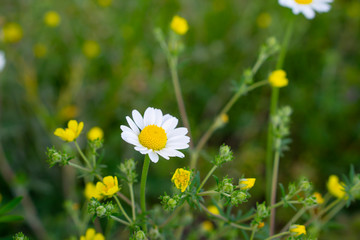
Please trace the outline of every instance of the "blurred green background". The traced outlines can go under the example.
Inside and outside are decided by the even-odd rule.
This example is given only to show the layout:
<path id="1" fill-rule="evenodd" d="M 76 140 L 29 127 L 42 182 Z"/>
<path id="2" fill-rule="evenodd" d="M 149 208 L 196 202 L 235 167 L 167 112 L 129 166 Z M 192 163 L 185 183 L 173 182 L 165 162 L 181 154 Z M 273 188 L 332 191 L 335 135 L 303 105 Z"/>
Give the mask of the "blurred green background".
<path id="1" fill-rule="evenodd" d="M 105 145 L 102 153 L 104 164 L 109 165 L 104 174 L 114 174 L 115 167 L 124 159 L 134 157 L 141 168 L 143 157 L 121 139 L 119 125 L 126 124 L 125 117 L 135 108 L 142 113 L 150 105 L 180 118 L 166 60 L 153 34 L 154 28 L 159 27 L 167 34 L 172 17 L 177 14 L 187 19 L 190 27 L 188 33 L 182 37 L 186 48 L 180 57 L 179 76 L 192 130 L 193 140 L 196 143 L 231 95 L 233 83 L 240 80 L 243 71 L 254 64 L 260 47 L 268 37 L 275 36 L 280 42 L 290 18 L 294 18 L 294 29 L 284 65 L 290 84 L 280 91 L 280 105 L 291 105 L 294 111 L 291 127 L 291 150 L 285 154 L 280 166 L 280 181 L 286 185 L 302 176 L 310 177 L 317 190 L 324 193 L 327 179 L 330 174 L 348 174 L 350 163 L 359 171 L 360 135 L 360 1 L 334 1 L 330 12 L 318 15 L 311 22 L 301 15 L 293 16 L 290 9 L 281 7 L 276 1 L 245 1 L 223 0 L 197 1 L 142 1 L 76 0 L 71 1 L 27 0 L 0 0 L 0 26 L 3 30 L 0 46 L 6 57 L 6 67 L 0 74 L 0 158 L 7 160 L 15 174 L 11 184 L 5 180 L 8 171 L 2 167 L 0 179 L 0 192 L 5 203 L 18 193 L 29 192 L 50 239 L 63 239 L 78 235 L 68 214 L 64 209 L 65 199 L 84 204 L 83 183 L 71 169 L 56 167 L 49 169 L 45 154 L 46 148 L 53 145 L 72 151 L 71 144 L 64 144 L 52 134 L 56 127 L 64 127 L 70 118 L 85 122 L 84 135 L 79 139 L 81 147 L 86 145 L 86 133 L 92 126 L 99 126 L 105 131 Z M 229 112 L 229 123 L 213 135 L 206 148 L 209 160 L 223 143 L 230 145 L 235 153 L 235 161 L 222 168 L 216 176 L 228 175 L 236 179 L 242 175 L 258 178 L 253 192 L 253 200 L 248 206 L 254 206 L 255 201 L 264 201 L 266 135 L 271 88 L 265 86 L 241 98 Z M 159 195 L 171 189 L 171 175 L 177 167 L 189 166 L 189 155 L 186 151 L 186 159 L 161 160 L 149 167 L 148 196 L 157 204 Z M 347 239 L 358 239 L 360 222 L 359 205 L 352 205 L 337 217 L 338 223 L 325 231 L 320 239 L 337 239 L 346 233 Z M 8 237 L 21 230 L 35 239 L 34 234 L 25 221 L 9 224 L 0 224 L 0 237 Z M 10 23 L 18 23 L 23 35 L 15 35 L 16 42 L 7 41 L 3 33 Z M 264 80 L 275 67 L 276 55 L 268 61 L 256 76 L 256 80 Z M 49 26 L 43 19 L 48 11 L 56 11 L 61 19 L 57 26 Z M 199 169 L 205 175 L 211 166 L 206 157 L 200 160 Z M 23 207 L 18 207 L 17 213 L 23 215 Z"/>

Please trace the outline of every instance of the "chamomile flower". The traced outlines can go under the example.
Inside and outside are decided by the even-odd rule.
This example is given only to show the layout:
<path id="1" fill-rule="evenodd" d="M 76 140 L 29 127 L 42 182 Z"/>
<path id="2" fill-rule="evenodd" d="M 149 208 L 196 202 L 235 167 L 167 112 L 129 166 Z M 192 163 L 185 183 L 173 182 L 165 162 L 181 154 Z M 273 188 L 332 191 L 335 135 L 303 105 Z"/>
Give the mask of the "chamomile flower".
<path id="1" fill-rule="evenodd" d="M 297 14 L 301 13 L 308 19 L 313 19 L 315 16 L 315 12 L 319 12 L 320 13 L 329 11 L 331 7 L 330 4 L 334 0 L 279 0 L 279 4 L 282 6 L 287 7 L 292 9 L 293 13 L 297 15 Z"/>
<path id="2" fill-rule="evenodd" d="M 133 119 L 127 116 L 126 119 L 130 127 L 122 125 L 120 127 L 122 131 L 121 137 L 127 142 L 136 146 L 133 148 L 143 154 L 147 154 L 152 162 L 156 163 L 159 159 L 159 155 L 167 160 L 171 157 L 178 157 L 183 158 L 184 154 L 177 150 L 181 149 L 185 149 L 189 147 L 190 138 L 186 135 L 188 131 L 185 127 L 176 128 L 178 123 L 178 119 L 168 114 L 164 115 L 161 110 L 149 107 L 146 110 L 143 118 L 137 110 L 132 110 L 132 115 Z"/>

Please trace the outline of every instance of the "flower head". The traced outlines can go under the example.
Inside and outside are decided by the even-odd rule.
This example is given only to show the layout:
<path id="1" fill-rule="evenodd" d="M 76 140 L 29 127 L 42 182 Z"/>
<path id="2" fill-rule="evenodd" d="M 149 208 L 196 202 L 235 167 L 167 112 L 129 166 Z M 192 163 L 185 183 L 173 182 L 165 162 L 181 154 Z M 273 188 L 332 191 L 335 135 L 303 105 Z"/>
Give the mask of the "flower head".
<path id="1" fill-rule="evenodd" d="M 49 11 L 45 13 L 44 17 L 44 21 L 47 26 L 52 27 L 56 27 L 60 24 L 61 20 L 61 18 L 59 14 L 55 11 Z"/>
<path id="2" fill-rule="evenodd" d="M 108 177 L 104 177 L 102 182 L 97 182 L 96 187 L 97 192 L 101 195 L 104 196 L 111 197 L 120 190 L 119 186 L 118 185 L 118 180 L 116 176 L 115 177 L 111 176 L 106 176 Z"/>
<path id="3" fill-rule="evenodd" d="M 257 18 L 257 22 L 256 20 L 258 27 L 263 28 L 267 28 L 271 25 L 272 19 L 270 14 L 266 12 L 263 13 L 261 13 Z"/>
<path id="4" fill-rule="evenodd" d="M 288 85 L 288 79 L 286 77 L 286 72 L 282 70 L 274 70 L 270 75 L 268 79 L 269 83 L 274 87 L 278 87 L 279 88 L 284 87 Z"/>
<path id="5" fill-rule="evenodd" d="M 190 183 L 190 178 L 191 174 L 190 171 L 186 170 L 182 168 L 177 168 L 171 180 L 173 181 L 176 187 L 176 188 L 181 189 L 181 192 L 184 192 L 189 185 Z"/>
<path id="6" fill-rule="evenodd" d="M 240 189 L 245 190 L 250 189 L 254 186 L 256 179 L 257 178 L 242 178 L 244 179 L 240 179 L 239 182 Z"/>
<path id="7" fill-rule="evenodd" d="M 101 194 L 97 191 L 96 187 L 93 183 L 89 182 L 88 182 L 85 187 L 85 189 L 84 194 L 87 199 L 88 200 L 89 200 L 94 197 L 95 198 L 98 200 L 100 200 L 102 198 Z"/>
<path id="8" fill-rule="evenodd" d="M 111 5 L 112 1 L 113 0 L 97 0 L 99 6 L 100 5 L 102 7 L 107 7 Z"/>
<path id="9" fill-rule="evenodd" d="M 84 124 L 83 122 L 78 123 L 76 120 L 70 120 L 68 123 L 68 128 L 64 129 L 60 128 L 57 128 L 54 133 L 54 135 L 60 137 L 62 140 L 70 142 L 74 141 L 80 134 L 83 128 Z"/>
<path id="10" fill-rule="evenodd" d="M 88 40 L 83 45 L 82 52 L 83 50 L 84 55 L 90 59 L 98 57 L 100 54 L 100 47 L 98 43 L 96 41 Z"/>
<path id="11" fill-rule="evenodd" d="M 208 220 L 207 220 L 203 222 L 202 222 L 201 226 L 202 230 L 204 230 L 206 232 L 211 232 L 214 228 L 214 226 L 212 222 Z"/>
<path id="12" fill-rule="evenodd" d="M 85 236 L 81 236 L 80 239 L 81 240 L 105 240 L 105 237 L 100 233 L 96 233 L 95 229 L 91 228 L 88 228 L 86 232 Z"/>
<path id="13" fill-rule="evenodd" d="M 260 229 L 264 227 L 265 225 L 265 223 L 263 222 L 259 222 L 257 228 Z"/>
<path id="14" fill-rule="evenodd" d="M 331 175 L 329 178 L 327 185 L 327 186 L 329 193 L 338 198 L 344 198 L 346 193 L 345 194 L 344 184 L 343 182 L 339 182 L 339 178 L 335 175 Z"/>
<path id="15" fill-rule="evenodd" d="M 320 193 L 319 192 L 315 192 L 313 195 L 316 199 L 317 204 L 323 204 L 324 203 L 324 199 Z"/>
<path id="16" fill-rule="evenodd" d="M 213 214 L 217 215 L 221 214 L 220 213 L 218 209 L 215 205 L 212 205 L 207 208 L 209 211 L 210 212 Z"/>
<path id="17" fill-rule="evenodd" d="M 297 15 L 297 14 L 301 13 L 308 19 L 313 19 L 315 16 L 315 12 L 327 12 L 331 9 L 330 4 L 334 0 L 279 0 L 279 4 L 282 6 L 287 7 L 292 9 L 293 13 Z"/>
<path id="18" fill-rule="evenodd" d="M 23 31 L 21 27 L 18 23 L 11 22 L 6 24 L 5 24 L 2 30 L 3 34 L 3 38 L 4 42 L 9 43 L 15 43 L 21 40 L 23 36 Z"/>
<path id="19" fill-rule="evenodd" d="M 176 33 L 180 35 L 185 35 L 188 30 L 189 29 L 187 21 L 183 18 L 176 15 L 177 16 L 174 16 L 171 22 L 170 26 L 172 30 Z"/>
<path id="20" fill-rule="evenodd" d="M 33 53 L 35 57 L 40 58 L 44 58 L 47 54 L 47 52 L 48 50 L 46 45 L 39 43 L 35 45 L 34 45 L 33 49 Z"/>
<path id="21" fill-rule="evenodd" d="M 120 127 L 122 131 L 121 137 L 127 142 L 136 146 L 133 148 L 143 154 L 148 154 L 152 162 L 156 163 L 159 159 L 159 155 L 169 161 L 169 157 L 179 157 L 183 158 L 184 154 L 178 151 L 178 149 L 185 149 L 189 147 L 190 138 L 186 135 L 188 131 L 185 127 L 176 128 L 178 123 L 178 119 L 168 114 L 164 115 L 161 110 L 149 107 L 146 110 L 143 118 L 137 110 L 132 110 L 132 115 L 133 119 L 127 116 L 126 119 L 130 127 L 122 125 Z"/>
<path id="22" fill-rule="evenodd" d="M 295 236 L 300 236 L 302 234 L 306 235 L 306 229 L 304 225 L 300 225 L 294 224 L 296 225 L 292 225 L 289 230 L 290 230 L 291 233 Z"/>
<path id="23" fill-rule="evenodd" d="M 92 141 L 98 139 L 102 140 L 101 139 L 103 138 L 104 134 L 103 130 L 99 127 L 94 127 L 90 129 L 87 134 L 87 138 Z"/>

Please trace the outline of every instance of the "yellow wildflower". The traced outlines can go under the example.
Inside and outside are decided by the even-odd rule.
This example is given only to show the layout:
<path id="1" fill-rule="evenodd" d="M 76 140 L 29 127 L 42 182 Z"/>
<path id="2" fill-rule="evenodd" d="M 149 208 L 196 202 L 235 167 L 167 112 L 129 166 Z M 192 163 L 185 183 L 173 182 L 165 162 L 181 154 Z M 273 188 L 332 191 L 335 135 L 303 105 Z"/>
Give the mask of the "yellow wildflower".
<path id="1" fill-rule="evenodd" d="M 227 114 L 223 114 L 220 116 L 223 123 L 228 123 L 229 121 L 229 116 Z"/>
<path id="2" fill-rule="evenodd" d="M 300 236 L 302 234 L 306 235 L 306 229 L 304 225 L 300 225 L 294 224 L 296 225 L 292 225 L 290 228 L 290 232 L 295 236 Z"/>
<path id="3" fill-rule="evenodd" d="M 265 222 L 260 222 L 257 227 L 259 229 L 263 228 L 265 224 L 263 223 Z"/>
<path id="4" fill-rule="evenodd" d="M 85 187 L 85 189 L 84 194 L 87 199 L 88 200 L 89 200 L 94 197 L 95 198 L 98 200 L 102 199 L 102 198 L 101 194 L 97 191 L 96 187 L 93 183 L 89 182 L 88 182 Z"/>
<path id="5" fill-rule="evenodd" d="M 188 30 L 189 29 L 187 21 L 183 18 L 176 15 L 177 16 L 174 16 L 171 22 L 170 26 L 172 30 L 176 33 L 180 35 L 185 35 Z"/>
<path id="6" fill-rule="evenodd" d="M 184 192 L 189 185 L 190 183 L 190 175 L 191 175 L 190 171 L 186 170 L 182 168 L 177 168 L 171 180 L 175 183 L 176 188 L 181 189 L 181 192 Z"/>
<path id="7" fill-rule="evenodd" d="M 49 11 L 45 13 L 44 17 L 44 21 L 47 26 L 52 27 L 57 27 L 61 22 L 61 18 L 59 14 L 55 11 Z"/>
<path id="8" fill-rule="evenodd" d="M 344 184 L 343 182 L 339 182 L 339 178 L 335 175 L 331 175 L 329 178 L 327 185 L 327 186 L 329 193 L 338 198 L 344 198 L 346 193 L 345 194 Z"/>
<path id="9" fill-rule="evenodd" d="M 102 182 L 97 182 L 96 187 L 97 192 L 103 196 L 111 197 L 120 190 L 118 184 L 118 180 L 116 176 L 115 177 L 111 176 L 108 176 L 104 177 Z"/>
<path id="10" fill-rule="evenodd" d="M 60 110 L 59 115 L 59 117 L 64 120 L 68 120 L 73 118 L 77 116 L 78 114 L 78 108 L 74 105 L 68 105 L 64 107 Z"/>
<path id="11" fill-rule="evenodd" d="M 105 240 L 105 237 L 100 233 L 96 233 L 95 229 L 91 228 L 88 228 L 86 232 L 85 236 L 81 236 L 80 239 L 81 240 Z"/>
<path id="12" fill-rule="evenodd" d="M 257 22 L 256 20 L 258 27 L 263 28 L 267 28 L 271 25 L 272 19 L 270 14 L 265 12 L 263 13 L 261 13 L 257 18 Z"/>
<path id="13" fill-rule="evenodd" d="M 205 221 L 201 224 L 202 228 L 205 232 L 209 232 L 213 230 L 214 228 L 214 226 L 212 222 L 207 220 Z"/>
<path id="14" fill-rule="evenodd" d="M 9 43 L 15 43 L 21 40 L 23 36 L 23 31 L 21 27 L 18 23 L 10 22 L 12 23 L 9 23 L 5 24 L 2 30 L 3 34 L 3 38 L 4 42 Z"/>
<path id="15" fill-rule="evenodd" d="M 70 142 L 74 141 L 80 134 L 83 128 L 84 124 L 83 122 L 78 123 L 76 120 L 70 120 L 68 123 L 68 128 L 64 129 L 60 128 L 57 128 L 54 133 L 54 135 L 60 137 L 62 140 Z"/>
<path id="16" fill-rule="evenodd" d="M 213 214 L 217 215 L 221 214 L 220 213 L 217 207 L 213 205 L 212 205 L 207 208 L 209 211 L 210 212 Z"/>
<path id="17" fill-rule="evenodd" d="M 318 204 L 323 204 L 324 203 L 324 199 L 320 193 L 316 192 L 312 195 L 315 197 Z"/>
<path id="18" fill-rule="evenodd" d="M 44 58 L 47 54 L 47 49 L 46 45 L 39 43 L 35 45 L 34 45 L 33 49 L 33 53 L 35 57 L 40 58 Z"/>
<path id="19" fill-rule="evenodd" d="M 284 87 L 288 85 L 288 79 L 286 77 L 286 72 L 282 70 L 274 70 L 270 75 L 268 79 L 269 83 L 274 87 L 278 87 L 279 88 Z"/>
<path id="20" fill-rule="evenodd" d="M 250 189 L 254 186 L 256 179 L 257 178 L 242 178 L 244 179 L 240 179 L 239 182 L 240 189 L 244 190 L 249 189 Z"/>
<path id="21" fill-rule="evenodd" d="M 96 41 L 88 40 L 83 45 L 83 49 L 82 47 L 83 54 L 87 57 L 91 59 L 94 58 L 98 57 L 100 54 L 100 47 L 98 43 Z"/>
<path id="22" fill-rule="evenodd" d="M 98 4 L 102 7 L 107 7 L 111 5 L 112 1 L 113 0 L 97 0 Z"/>
<path id="23" fill-rule="evenodd" d="M 92 141 L 98 139 L 102 140 L 101 139 L 103 138 L 104 134 L 103 130 L 99 127 L 94 127 L 90 129 L 87 134 L 87 138 Z"/>

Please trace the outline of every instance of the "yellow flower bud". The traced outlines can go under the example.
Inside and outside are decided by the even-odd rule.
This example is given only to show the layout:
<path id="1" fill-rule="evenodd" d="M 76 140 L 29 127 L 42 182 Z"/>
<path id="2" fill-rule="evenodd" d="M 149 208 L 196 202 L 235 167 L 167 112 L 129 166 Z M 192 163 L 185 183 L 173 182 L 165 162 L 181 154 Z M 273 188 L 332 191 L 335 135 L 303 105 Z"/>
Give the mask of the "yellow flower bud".
<path id="1" fill-rule="evenodd" d="M 21 27 L 18 23 L 14 23 L 13 22 L 5 24 L 2 30 L 3 34 L 3 38 L 4 42 L 9 43 L 15 43 L 21 40 L 23 36 L 23 32 Z"/>
<path id="2" fill-rule="evenodd" d="M 284 87 L 288 85 L 288 79 L 286 77 L 286 72 L 282 70 L 276 70 L 271 73 L 268 79 L 269 83 L 274 87 L 278 87 L 279 88 Z"/>
<path id="3" fill-rule="evenodd" d="M 100 54 L 100 48 L 99 44 L 95 41 L 92 41 L 90 40 L 85 42 L 82 49 L 83 53 L 86 57 L 90 58 L 90 59 L 98 57 Z"/>
<path id="4" fill-rule="evenodd" d="M 249 189 L 250 189 L 254 186 L 256 179 L 257 178 L 242 178 L 244 179 L 240 179 L 239 182 L 240 189 L 244 190 Z"/>
<path id="5" fill-rule="evenodd" d="M 108 176 L 104 177 L 102 182 L 97 182 L 96 187 L 97 192 L 103 196 L 110 197 L 111 197 L 120 190 L 119 186 L 118 185 L 118 180 L 116 176 L 115 177 L 111 176 Z"/>
<path id="6" fill-rule="evenodd" d="M 320 193 L 316 192 L 312 195 L 316 198 L 316 202 L 319 204 L 323 204 L 324 203 L 324 199 Z"/>
<path id="7" fill-rule="evenodd" d="M 346 194 L 345 191 L 344 184 L 343 182 L 339 182 L 339 178 L 335 175 L 331 175 L 329 178 L 327 185 L 327 186 L 329 193 L 338 198 L 343 198 L 347 197 L 344 195 Z"/>
<path id="8" fill-rule="evenodd" d="M 170 26 L 172 30 L 176 33 L 180 35 L 185 35 L 188 30 L 189 29 L 187 21 L 183 18 L 176 15 L 177 16 L 174 16 L 171 22 Z"/>
<path id="9" fill-rule="evenodd" d="M 44 17 L 44 21 L 47 26 L 52 27 L 57 27 L 61 22 L 61 18 L 59 14 L 55 11 L 49 11 L 45 13 Z"/>
<path id="10" fill-rule="evenodd" d="M 99 127 L 94 127 L 90 129 L 87 134 L 87 138 L 92 141 L 98 139 L 102 140 L 101 139 L 103 138 L 104 134 L 103 130 Z"/>
<path id="11" fill-rule="evenodd" d="M 292 225 L 290 228 L 290 232 L 295 236 L 300 236 L 302 234 L 306 235 L 306 229 L 304 225 Z"/>

